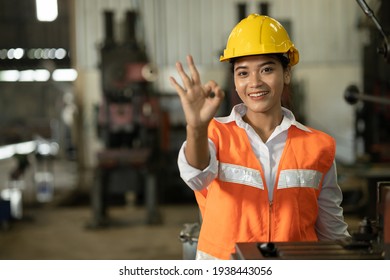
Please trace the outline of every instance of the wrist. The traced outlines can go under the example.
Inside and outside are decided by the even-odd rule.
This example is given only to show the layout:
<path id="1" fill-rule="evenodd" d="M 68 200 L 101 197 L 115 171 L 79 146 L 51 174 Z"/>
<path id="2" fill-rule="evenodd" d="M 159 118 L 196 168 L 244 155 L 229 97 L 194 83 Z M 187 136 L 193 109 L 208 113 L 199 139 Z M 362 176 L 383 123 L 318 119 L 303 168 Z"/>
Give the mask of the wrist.
<path id="1" fill-rule="evenodd" d="M 186 129 L 187 134 L 187 138 L 191 138 L 200 139 L 198 138 L 206 137 L 207 139 L 208 133 L 208 125 L 204 126 L 198 126 L 194 127 L 187 124 Z"/>

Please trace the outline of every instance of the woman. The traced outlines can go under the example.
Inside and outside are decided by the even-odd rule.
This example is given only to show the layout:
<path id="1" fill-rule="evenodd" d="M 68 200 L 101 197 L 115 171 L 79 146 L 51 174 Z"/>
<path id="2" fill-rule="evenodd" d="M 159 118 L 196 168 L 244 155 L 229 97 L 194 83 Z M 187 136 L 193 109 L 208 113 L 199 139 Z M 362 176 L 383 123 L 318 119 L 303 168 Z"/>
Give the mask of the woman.
<path id="1" fill-rule="evenodd" d="M 337 183 L 335 160 L 335 140 L 323 132 L 305 126 L 296 121 L 292 112 L 281 106 L 282 93 L 291 82 L 291 67 L 299 62 L 299 54 L 282 25 L 274 19 L 266 16 L 252 14 L 237 24 L 230 34 L 225 51 L 220 60 L 232 63 L 235 88 L 242 102 L 234 107 L 228 117 L 213 118 L 224 97 L 224 92 L 213 80 L 202 85 L 197 69 L 191 56 L 187 57 L 190 75 L 185 72 L 181 63 L 175 65 L 184 85 L 179 84 L 174 78 L 170 78 L 171 83 L 178 93 L 186 118 L 186 140 L 179 153 L 178 163 L 182 179 L 194 190 L 202 215 L 202 225 L 199 237 L 197 252 L 197 259 L 229 259 L 235 251 L 235 243 L 240 242 L 271 242 L 332 240 L 344 238 L 349 236 L 341 207 L 342 193 Z"/>

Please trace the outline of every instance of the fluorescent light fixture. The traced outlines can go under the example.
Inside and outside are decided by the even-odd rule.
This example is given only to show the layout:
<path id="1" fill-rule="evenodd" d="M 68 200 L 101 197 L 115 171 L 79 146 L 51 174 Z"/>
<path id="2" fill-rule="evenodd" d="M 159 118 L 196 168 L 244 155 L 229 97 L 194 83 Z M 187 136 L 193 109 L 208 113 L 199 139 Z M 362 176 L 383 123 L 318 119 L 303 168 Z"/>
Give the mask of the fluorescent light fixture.
<path id="1" fill-rule="evenodd" d="M 57 0 L 36 0 L 36 12 L 37 18 L 39 21 L 50 22 L 54 21 L 57 18 L 58 14 L 58 9 Z"/>
<path id="2" fill-rule="evenodd" d="M 48 70 L 44 69 L 38 69 L 34 71 L 34 79 L 35 81 L 44 82 L 49 80 L 50 78 L 50 72 Z"/>
<path id="3" fill-rule="evenodd" d="M 35 150 L 36 146 L 36 145 L 35 141 L 29 141 L 27 142 L 26 142 L 15 144 L 14 149 L 15 147 L 15 152 L 18 154 L 27 154 L 31 153 Z"/>
<path id="4" fill-rule="evenodd" d="M 49 80 L 50 78 L 50 73 L 49 71 L 45 69 L 41 69 L 33 70 L 29 69 L 31 70 L 25 70 L 21 71 L 15 70 L 10 70 L 0 71 L 0 82 L 18 82 L 16 81 L 23 82 L 45 82 Z"/>
<path id="5" fill-rule="evenodd" d="M 37 152 L 41 155 L 55 155 L 57 154 L 59 150 L 59 146 L 58 143 L 54 142 L 42 142 L 44 143 L 39 143 L 37 146 Z"/>
<path id="6" fill-rule="evenodd" d="M 11 82 L 18 81 L 20 75 L 18 70 L 6 70 L 4 71 L 0 71 L 0 81 Z"/>
<path id="7" fill-rule="evenodd" d="M 57 69 L 53 71 L 52 75 L 52 79 L 55 81 L 75 81 L 78 75 L 77 71 L 74 69 Z"/>
<path id="8" fill-rule="evenodd" d="M 34 70 L 24 70 L 19 72 L 20 76 L 19 77 L 19 81 L 26 82 L 30 82 L 34 81 Z"/>
<path id="9" fill-rule="evenodd" d="M 27 154 L 32 153 L 35 149 L 36 145 L 35 141 L 27 141 L 29 142 L 25 142 L 3 146 L 0 147 L 0 160 L 10 158 L 16 154 Z"/>
<path id="10" fill-rule="evenodd" d="M 0 147 L 0 160 L 1 160 L 5 159 L 10 158 L 15 154 L 13 146 L 10 145 L 6 146 Z"/>
<path id="11" fill-rule="evenodd" d="M 58 143 L 46 141 L 44 142 L 37 140 L 33 140 L 35 141 L 30 141 L 13 144 L 2 146 L 0 146 L 0 160 L 7 159 L 12 157 L 16 154 L 22 154 L 26 155 L 32 153 L 36 151 L 42 155 L 55 155 L 59 152 L 59 147 Z"/>
<path id="12" fill-rule="evenodd" d="M 17 48 L 14 50 L 14 54 L 13 54 L 15 59 L 21 59 L 24 55 L 24 50 L 21 48 Z"/>
<path id="13" fill-rule="evenodd" d="M 28 70 L 24 70 L 20 71 L 16 70 L 8 70 L 0 71 L 0 82 L 44 82 L 48 81 L 51 77 L 53 81 L 64 82 L 71 82 L 76 80 L 78 75 L 77 71 L 74 69 L 55 69 L 51 75 L 48 70 L 44 69 L 38 69 L 34 70 L 30 69 Z"/>
<path id="14" fill-rule="evenodd" d="M 65 58 L 66 54 L 67 54 L 66 50 L 62 48 L 58 48 L 57 50 L 56 48 L 55 54 L 55 58 L 57 59 L 61 59 Z"/>

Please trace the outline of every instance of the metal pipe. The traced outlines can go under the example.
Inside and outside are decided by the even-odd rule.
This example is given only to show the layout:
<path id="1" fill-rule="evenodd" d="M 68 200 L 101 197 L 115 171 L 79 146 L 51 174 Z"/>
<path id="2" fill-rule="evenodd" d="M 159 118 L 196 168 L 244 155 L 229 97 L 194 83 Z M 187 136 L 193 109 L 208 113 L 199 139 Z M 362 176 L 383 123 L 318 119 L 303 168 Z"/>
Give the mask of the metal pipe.
<path id="1" fill-rule="evenodd" d="M 367 101 L 386 105 L 390 105 L 390 99 L 382 97 L 367 95 L 360 93 L 356 85 L 351 85 L 349 86 L 348 86 L 344 93 L 344 97 L 346 101 L 350 104 L 356 104 L 359 100 L 362 101 Z"/>

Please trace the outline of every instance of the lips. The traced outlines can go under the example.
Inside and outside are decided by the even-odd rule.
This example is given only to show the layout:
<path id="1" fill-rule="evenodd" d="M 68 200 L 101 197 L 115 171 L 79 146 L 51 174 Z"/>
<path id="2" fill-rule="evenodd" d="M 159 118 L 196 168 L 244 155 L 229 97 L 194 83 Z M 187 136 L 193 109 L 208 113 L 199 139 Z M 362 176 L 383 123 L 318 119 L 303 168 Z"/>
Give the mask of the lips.
<path id="1" fill-rule="evenodd" d="M 249 95 L 249 97 L 253 98 L 257 98 L 262 97 L 268 94 L 270 92 L 268 91 L 264 91 L 260 92 L 255 92 L 247 94 Z"/>

